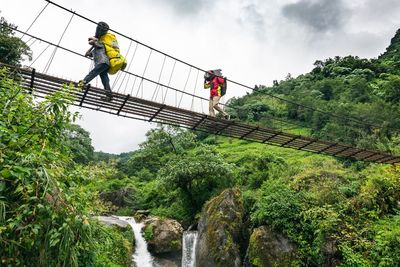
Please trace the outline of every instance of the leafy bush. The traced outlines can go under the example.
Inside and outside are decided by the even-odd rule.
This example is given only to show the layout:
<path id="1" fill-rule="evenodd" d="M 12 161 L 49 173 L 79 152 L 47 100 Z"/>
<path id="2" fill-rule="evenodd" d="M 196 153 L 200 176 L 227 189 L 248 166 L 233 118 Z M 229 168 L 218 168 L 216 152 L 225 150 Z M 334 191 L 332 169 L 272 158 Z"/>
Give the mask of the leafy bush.
<path id="1" fill-rule="evenodd" d="M 134 242 L 134 238 L 132 230 L 129 226 L 125 229 L 120 227 L 114 226 L 107 226 L 92 222 L 95 225 L 93 235 L 97 237 L 94 241 L 94 247 L 95 261 L 94 266 L 103 267 L 122 267 L 131 266 L 132 258 L 132 246 Z"/>
<path id="2" fill-rule="evenodd" d="M 159 173 L 159 179 L 161 179 L 163 186 L 171 191 L 176 190 L 188 205 L 189 213 L 192 217 L 201 210 L 202 206 L 211 196 L 224 189 L 233 185 L 233 175 L 232 166 L 226 163 L 220 155 L 209 146 L 202 146 L 188 151 L 186 155 L 181 155 L 170 160 L 167 166 L 164 166 Z"/>
<path id="3" fill-rule="evenodd" d="M 96 212 L 97 206 L 93 205 L 97 198 L 90 192 L 86 191 L 78 185 L 86 179 L 72 159 L 71 149 L 68 142 L 65 138 L 64 132 L 68 125 L 73 122 L 77 115 L 68 111 L 68 107 L 73 99 L 71 93 L 75 88 L 66 86 L 44 101 L 38 103 L 34 101 L 31 95 L 26 94 L 22 88 L 8 77 L 7 69 L 0 69 L 0 76 L 0 161 L 0 258 L 2 266 L 94 266 L 96 261 L 96 249 L 94 245 L 96 238 L 93 234 L 98 227 L 90 223 L 88 217 L 90 212 Z"/>
<path id="4" fill-rule="evenodd" d="M 254 211 L 251 215 L 252 222 L 258 225 L 269 225 L 274 229 L 278 230 L 286 234 L 290 235 L 296 231 L 300 224 L 300 216 L 302 209 L 300 203 L 299 195 L 281 180 L 266 180 L 263 184 L 259 192 L 259 194 L 254 206 Z"/>
<path id="5" fill-rule="evenodd" d="M 278 178 L 283 169 L 287 166 L 283 158 L 278 157 L 269 152 L 255 155 L 251 154 L 245 154 L 239 159 L 235 162 L 237 175 L 236 175 L 239 183 L 252 189 L 255 189 L 260 187 L 264 181 L 270 178 Z"/>
<path id="6" fill-rule="evenodd" d="M 400 214 L 386 220 L 382 220 L 377 223 L 374 228 L 376 233 L 374 237 L 375 245 L 372 253 L 374 265 L 383 267 L 396 266 L 400 263 Z"/>

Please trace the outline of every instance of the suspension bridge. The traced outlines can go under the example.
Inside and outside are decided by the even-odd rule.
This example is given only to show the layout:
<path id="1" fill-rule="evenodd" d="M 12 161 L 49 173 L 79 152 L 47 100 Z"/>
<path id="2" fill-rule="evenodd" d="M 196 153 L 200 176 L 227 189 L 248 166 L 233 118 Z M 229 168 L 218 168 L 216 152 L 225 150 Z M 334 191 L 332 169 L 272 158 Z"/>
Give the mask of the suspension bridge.
<path id="1" fill-rule="evenodd" d="M 281 128 L 272 127 L 270 128 L 247 124 L 239 121 L 222 119 L 208 116 L 204 111 L 204 105 L 208 106 L 208 99 L 196 94 L 196 88 L 202 87 L 202 81 L 198 76 L 204 74 L 205 70 L 178 59 L 111 29 L 119 38 L 124 38 L 129 41 L 129 47 L 127 51 L 129 65 L 125 71 L 119 73 L 113 83 L 113 100 L 109 102 L 101 100 L 105 93 L 104 89 L 89 85 L 74 91 L 74 105 L 81 107 L 127 118 L 182 127 L 193 130 L 255 142 L 305 151 L 362 161 L 390 164 L 400 163 L 400 156 L 378 151 L 358 148 L 350 145 L 311 138 L 286 132 L 282 127 L 294 124 L 279 118 L 269 118 L 280 123 Z M 37 97 L 44 97 L 58 91 L 63 85 L 67 84 L 77 85 L 76 81 L 47 74 L 58 50 L 62 51 L 68 54 L 87 60 L 81 53 L 61 45 L 62 40 L 72 20 L 76 16 L 90 23 L 98 24 L 94 21 L 51 1 L 46 0 L 47 4 L 40 12 L 26 31 L 11 28 L 25 37 L 29 37 L 28 44 L 32 45 L 38 41 L 44 48 L 29 66 L 23 67 L 10 66 L 0 62 L 0 66 L 6 67 L 12 72 L 18 73 L 21 80 L 22 87 Z M 71 14 L 69 21 L 57 43 L 45 40 L 27 32 L 44 12 L 49 5 Z M 34 64 L 50 47 L 54 48 L 45 64 L 43 71 L 38 71 Z M 340 116 L 270 95 L 270 97 L 332 116 Z M 356 118 L 348 117 L 343 120 L 358 125 L 373 127 L 378 126 L 360 121 Z M 253 90 L 253 88 L 229 79 L 230 88 L 234 86 L 248 90 Z M 184 79 L 176 82 L 173 78 L 179 67 L 179 73 L 185 72 Z M 139 59 L 138 53 L 140 49 L 149 56 Z M 141 64 L 137 62 L 143 62 L 142 67 L 136 66 L 137 71 L 132 71 L 134 64 Z M 153 71 L 149 70 L 153 59 Z M 159 60 L 154 60 L 155 55 Z"/>

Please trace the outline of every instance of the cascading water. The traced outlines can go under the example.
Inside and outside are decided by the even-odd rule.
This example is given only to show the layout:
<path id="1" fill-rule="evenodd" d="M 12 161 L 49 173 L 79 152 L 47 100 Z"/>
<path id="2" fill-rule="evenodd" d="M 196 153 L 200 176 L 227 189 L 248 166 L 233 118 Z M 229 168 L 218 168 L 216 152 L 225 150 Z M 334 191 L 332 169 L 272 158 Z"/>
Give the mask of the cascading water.
<path id="1" fill-rule="evenodd" d="M 195 254 L 197 238 L 198 234 L 197 231 L 185 231 L 183 235 L 182 259 L 182 267 L 195 267 Z"/>
<path id="2" fill-rule="evenodd" d="M 136 221 L 131 217 L 118 217 L 119 219 L 127 221 L 129 223 L 133 230 L 135 238 L 135 251 L 133 255 L 133 261 L 136 265 L 138 267 L 152 267 L 154 266 L 153 262 L 153 258 L 147 249 L 147 244 L 141 232 L 143 225 L 142 223 L 136 223 Z"/>

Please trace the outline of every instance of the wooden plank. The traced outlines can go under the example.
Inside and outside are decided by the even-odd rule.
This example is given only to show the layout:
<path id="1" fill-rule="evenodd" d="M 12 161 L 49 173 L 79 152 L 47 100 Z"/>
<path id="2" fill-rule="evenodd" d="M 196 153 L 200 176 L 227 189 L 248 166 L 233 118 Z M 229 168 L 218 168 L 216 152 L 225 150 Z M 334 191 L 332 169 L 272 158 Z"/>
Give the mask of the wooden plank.
<path id="1" fill-rule="evenodd" d="M 155 121 L 163 123 L 225 136 L 233 137 L 254 142 L 266 143 L 278 146 L 287 147 L 322 154 L 326 154 L 334 156 L 352 158 L 357 160 L 395 164 L 400 162 L 400 156 L 390 154 L 376 151 L 371 151 L 350 146 L 343 144 L 313 139 L 308 137 L 282 132 L 272 128 L 263 128 L 233 121 L 228 121 L 209 117 L 206 115 L 191 111 L 158 103 L 143 99 L 113 92 L 113 102 L 103 101 L 99 98 L 105 94 L 105 90 L 93 87 L 89 88 L 89 84 L 84 90 L 77 90 L 73 93 L 76 98 L 74 104 L 75 105 L 107 113 L 140 120 Z M 19 72 L 22 78 L 22 85 L 27 91 L 35 89 L 35 96 L 43 97 L 46 95 L 59 91 L 63 84 L 75 84 L 71 81 L 36 72 L 34 69 L 28 69 L 6 66 Z"/>

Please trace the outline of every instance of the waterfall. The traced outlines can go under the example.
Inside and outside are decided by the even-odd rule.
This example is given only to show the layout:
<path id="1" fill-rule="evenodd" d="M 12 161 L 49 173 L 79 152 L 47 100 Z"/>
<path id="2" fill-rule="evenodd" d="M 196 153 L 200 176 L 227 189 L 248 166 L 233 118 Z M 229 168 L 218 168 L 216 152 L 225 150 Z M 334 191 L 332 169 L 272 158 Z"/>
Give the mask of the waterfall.
<path id="1" fill-rule="evenodd" d="M 185 231 L 183 235 L 182 257 L 182 267 L 195 267 L 195 253 L 197 238 L 198 234 L 197 231 Z"/>
<path id="2" fill-rule="evenodd" d="M 131 217 L 121 217 L 123 216 L 117 218 L 127 221 L 129 223 L 133 230 L 135 238 L 135 251 L 132 257 L 134 263 L 135 263 L 137 267 L 153 267 L 153 258 L 147 249 L 147 244 L 141 232 L 143 225 L 142 223 L 136 223 L 136 221 Z"/>

